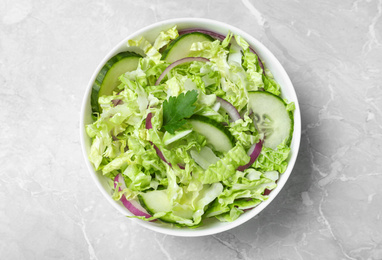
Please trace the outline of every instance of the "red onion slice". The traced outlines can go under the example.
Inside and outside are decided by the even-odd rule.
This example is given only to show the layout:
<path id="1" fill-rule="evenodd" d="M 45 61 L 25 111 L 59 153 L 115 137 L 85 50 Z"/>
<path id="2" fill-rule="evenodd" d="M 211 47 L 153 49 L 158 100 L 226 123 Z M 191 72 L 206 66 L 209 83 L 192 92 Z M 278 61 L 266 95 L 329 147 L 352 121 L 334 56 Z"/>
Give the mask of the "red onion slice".
<path id="1" fill-rule="evenodd" d="M 246 165 L 240 166 L 236 169 L 239 171 L 243 171 L 252 165 L 260 154 L 261 150 L 262 150 L 262 146 L 263 142 L 261 139 L 258 143 L 252 145 L 248 151 L 247 153 L 250 157 L 250 161 Z"/>
<path id="2" fill-rule="evenodd" d="M 197 32 L 209 35 L 210 36 L 221 41 L 223 41 L 226 37 L 224 35 L 211 31 L 203 29 L 199 29 L 195 28 L 196 29 L 191 29 L 181 30 L 178 32 L 180 36 L 181 35 L 196 32 Z"/>
<path id="3" fill-rule="evenodd" d="M 133 215 L 138 216 L 142 216 L 146 218 L 152 218 L 150 217 L 152 216 L 147 213 L 143 211 L 145 211 L 141 206 L 137 204 L 135 205 L 130 201 L 126 199 L 125 195 L 122 195 L 121 199 L 120 200 L 123 204 Z M 123 178 L 122 174 L 119 174 L 115 177 L 114 182 L 114 188 L 117 188 L 117 183 L 119 183 L 122 185 L 119 187 L 119 191 L 121 191 L 126 188 L 126 185 Z"/>
<path id="4" fill-rule="evenodd" d="M 157 146 L 150 141 L 150 143 L 154 146 L 154 150 L 155 149 L 158 156 L 166 163 L 171 167 L 172 167 L 171 163 L 167 162 L 167 161 L 164 156 L 163 154 Z M 146 129 L 152 129 L 152 125 L 151 121 L 152 117 L 152 113 L 149 113 L 146 118 Z"/>
<path id="5" fill-rule="evenodd" d="M 117 183 L 120 183 L 121 184 L 119 188 L 119 191 L 121 191 L 127 188 L 127 186 L 126 185 L 123 177 L 122 174 L 118 174 L 114 179 L 114 187 L 115 189 L 117 187 Z"/>
<path id="6" fill-rule="evenodd" d="M 262 69 L 264 75 L 265 77 L 265 71 L 263 63 L 260 58 L 259 56 L 251 46 L 249 46 L 250 51 L 254 53 L 258 58 L 259 65 Z"/>
<path id="7" fill-rule="evenodd" d="M 116 106 L 123 104 L 123 101 L 119 99 L 116 99 L 111 101 L 115 107 Z"/>
<path id="8" fill-rule="evenodd" d="M 270 194 L 272 190 L 270 190 L 266 188 L 263 193 L 263 195 L 267 196 L 268 195 Z M 274 182 L 276 183 L 279 181 L 277 180 Z"/>
<path id="9" fill-rule="evenodd" d="M 181 30 L 178 32 L 180 36 L 181 35 L 186 34 L 194 32 L 198 32 L 203 33 L 209 35 L 214 38 L 219 40 L 222 41 L 226 38 L 224 35 L 211 31 L 203 29 L 188 29 L 186 30 Z M 259 65 L 262 69 L 264 75 L 265 75 L 265 71 L 263 63 L 260 58 L 259 56 L 254 49 L 250 46 L 249 47 L 250 51 L 255 54 L 258 57 Z"/>
<path id="10" fill-rule="evenodd" d="M 232 104 L 225 100 L 219 97 L 217 97 L 217 103 L 218 101 L 221 105 L 221 109 L 222 108 L 226 111 L 233 121 L 237 121 L 237 120 L 241 119 L 241 117 L 238 111 Z"/>
<path id="11" fill-rule="evenodd" d="M 152 127 L 151 118 L 152 120 L 152 113 L 149 113 L 146 118 L 146 123 L 145 125 L 146 129 L 151 129 Z"/>
<path id="12" fill-rule="evenodd" d="M 156 86 L 160 84 L 160 83 L 169 71 L 173 68 L 179 65 L 184 63 L 196 61 L 205 62 L 209 62 L 209 59 L 201 57 L 187 57 L 178 60 L 170 64 L 163 72 L 159 77 L 155 83 Z"/>
<path id="13" fill-rule="evenodd" d="M 270 190 L 266 188 L 263 193 L 264 196 L 266 196 L 270 194 L 271 190 Z"/>
<path id="14" fill-rule="evenodd" d="M 151 142 L 150 143 L 154 146 L 154 150 L 155 149 L 158 156 L 166 163 L 171 167 L 172 167 L 171 163 L 167 162 L 167 161 L 164 156 L 163 154 L 157 146 Z"/>
<path id="15" fill-rule="evenodd" d="M 123 104 L 123 101 L 119 99 L 117 99 L 110 101 L 115 105 L 113 106 L 117 106 Z M 116 94 L 118 95 L 123 91 L 120 91 Z"/>

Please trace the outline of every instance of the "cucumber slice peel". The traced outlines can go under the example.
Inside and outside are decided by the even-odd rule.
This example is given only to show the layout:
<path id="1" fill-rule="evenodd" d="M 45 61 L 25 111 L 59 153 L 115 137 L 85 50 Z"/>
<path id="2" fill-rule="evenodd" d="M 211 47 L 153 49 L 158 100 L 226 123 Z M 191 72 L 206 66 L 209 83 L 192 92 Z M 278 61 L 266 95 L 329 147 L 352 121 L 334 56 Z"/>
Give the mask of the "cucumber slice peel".
<path id="1" fill-rule="evenodd" d="M 255 124 L 259 131 L 265 135 L 264 146 L 274 149 L 285 140 L 287 145 L 289 145 L 292 139 L 294 122 L 292 112 L 286 109 L 287 105 L 282 98 L 266 91 L 251 91 L 248 93 L 249 99 L 248 108 L 253 111 Z"/>
<path id="2" fill-rule="evenodd" d="M 220 123 L 207 117 L 198 115 L 193 115 L 188 121 L 191 125 L 193 130 L 206 137 L 208 143 L 212 145 L 215 150 L 221 152 L 227 152 L 233 148 L 235 144 L 235 139 L 229 130 Z"/>
<path id="3" fill-rule="evenodd" d="M 126 51 L 117 54 L 108 60 L 102 68 L 98 74 L 92 87 L 91 100 L 91 105 L 93 113 L 99 113 L 102 111 L 99 105 L 98 100 L 100 96 L 107 95 L 111 95 L 116 88 L 120 83 L 118 77 L 127 72 L 137 69 L 139 62 L 139 60 L 142 56 L 133 52 Z"/>
<path id="4" fill-rule="evenodd" d="M 155 190 L 149 191 L 138 195 L 139 201 L 142 207 L 146 209 L 149 214 L 154 215 L 160 212 L 167 212 L 167 214 L 159 218 L 161 220 L 168 223 L 176 223 L 177 216 L 183 218 L 192 220 L 193 214 L 195 212 L 189 209 L 179 210 L 174 210 L 171 205 L 170 201 L 167 194 L 167 190 Z"/>
<path id="5" fill-rule="evenodd" d="M 165 190 L 152 190 L 154 191 L 149 191 L 141 194 L 137 196 L 142 207 L 145 208 L 148 213 L 153 216 L 155 213 L 162 212 L 170 212 L 171 210 L 171 205 L 167 195 L 167 191 Z M 172 220 L 165 215 L 160 218 L 162 221 L 167 222 L 173 222 Z"/>
<path id="6" fill-rule="evenodd" d="M 175 203 L 172 205 L 168 196 L 167 190 L 155 190 L 146 192 L 139 195 L 138 196 L 141 206 L 145 208 L 149 214 L 153 216 L 157 213 L 165 213 L 165 215 L 158 218 L 161 220 L 170 223 L 178 223 L 193 226 L 200 224 L 201 218 L 206 208 L 223 190 L 223 185 L 220 183 L 215 183 L 211 185 L 204 185 L 202 189 L 198 193 L 196 198 L 193 196 L 195 192 L 189 192 L 183 187 L 183 195 L 181 199 L 182 203 L 181 204 Z"/>
<path id="7" fill-rule="evenodd" d="M 167 62 L 172 63 L 180 59 L 187 57 L 189 57 L 190 51 L 190 49 L 193 43 L 207 41 L 213 42 L 212 41 L 216 40 L 210 36 L 209 35 L 198 32 L 191 32 L 193 33 L 184 34 L 178 37 L 170 43 L 163 53 L 161 59 L 166 61 Z"/>

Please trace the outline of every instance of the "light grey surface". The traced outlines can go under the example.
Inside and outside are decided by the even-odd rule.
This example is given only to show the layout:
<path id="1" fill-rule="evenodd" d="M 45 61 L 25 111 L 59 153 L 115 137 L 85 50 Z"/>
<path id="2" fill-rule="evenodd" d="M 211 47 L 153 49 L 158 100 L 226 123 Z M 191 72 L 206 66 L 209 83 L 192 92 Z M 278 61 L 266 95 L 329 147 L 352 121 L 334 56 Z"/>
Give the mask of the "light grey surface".
<path id="1" fill-rule="evenodd" d="M 382 259 L 382 7 L 382 1 L 246 1 L 62 1 L 2 0 L 0 11 L 0 253 L 1 259 L 368 259 Z M 270 206 L 258 216 L 240 227 L 220 234 L 199 238 L 180 238 L 164 235 L 145 229 L 123 216 L 106 201 L 92 181 L 83 161 L 79 138 L 79 122 L 81 102 L 89 79 L 98 64 L 111 48 L 132 32 L 158 21 L 179 17 L 200 17 L 213 19 L 229 23 L 246 31 L 265 44 L 283 64 L 295 86 L 302 112 L 302 139 L 299 156 L 294 170 L 287 184 Z"/>

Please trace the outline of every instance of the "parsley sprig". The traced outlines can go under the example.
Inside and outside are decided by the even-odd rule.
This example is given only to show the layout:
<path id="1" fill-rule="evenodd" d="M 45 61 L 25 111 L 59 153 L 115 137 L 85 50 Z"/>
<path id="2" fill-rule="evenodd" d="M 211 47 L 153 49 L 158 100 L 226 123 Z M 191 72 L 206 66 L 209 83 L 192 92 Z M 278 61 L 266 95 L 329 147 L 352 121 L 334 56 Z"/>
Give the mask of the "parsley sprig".
<path id="1" fill-rule="evenodd" d="M 194 104 L 197 99 L 198 93 L 196 90 L 192 90 L 185 93 L 181 93 L 178 97 L 172 96 L 167 100 L 164 101 L 163 106 L 163 128 L 167 131 L 172 134 L 187 122 L 185 119 L 188 118 L 194 114 L 195 107 Z"/>

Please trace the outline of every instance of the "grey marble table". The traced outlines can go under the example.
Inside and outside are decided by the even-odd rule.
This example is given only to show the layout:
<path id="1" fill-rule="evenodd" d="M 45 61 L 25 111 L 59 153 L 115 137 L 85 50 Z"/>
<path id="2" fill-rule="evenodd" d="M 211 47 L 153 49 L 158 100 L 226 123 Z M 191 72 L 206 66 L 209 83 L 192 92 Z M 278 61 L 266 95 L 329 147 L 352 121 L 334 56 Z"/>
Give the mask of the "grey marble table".
<path id="1" fill-rule="evenodd" d="M 0 17 L 0 259 L 366 259 L 382 259 L 382 1 L 328 1 L 255 1 L 251 0 L 233 1 L 196 0 L 192 1 L 63 1 L 1 0 Z M 95 186 L 84 163 L 79 140 L 79 122 L 81 102 L 89 79 L 98 64 L 111 48 L 132 32 L 158 21 L 179 17 L 198 17 L 209 18 L 229 23 L 246 31 L 265 44 L 276 56 L 285 67 L 296 89 L 302 112 L 302 138 L 299 156 L 294 171 L 281 193 L 261 214 L 238 228 L 216 235 L 198 238 L 181 238 L 163 235 L 146 229 L 123 216 L 108 203 Z"/>

